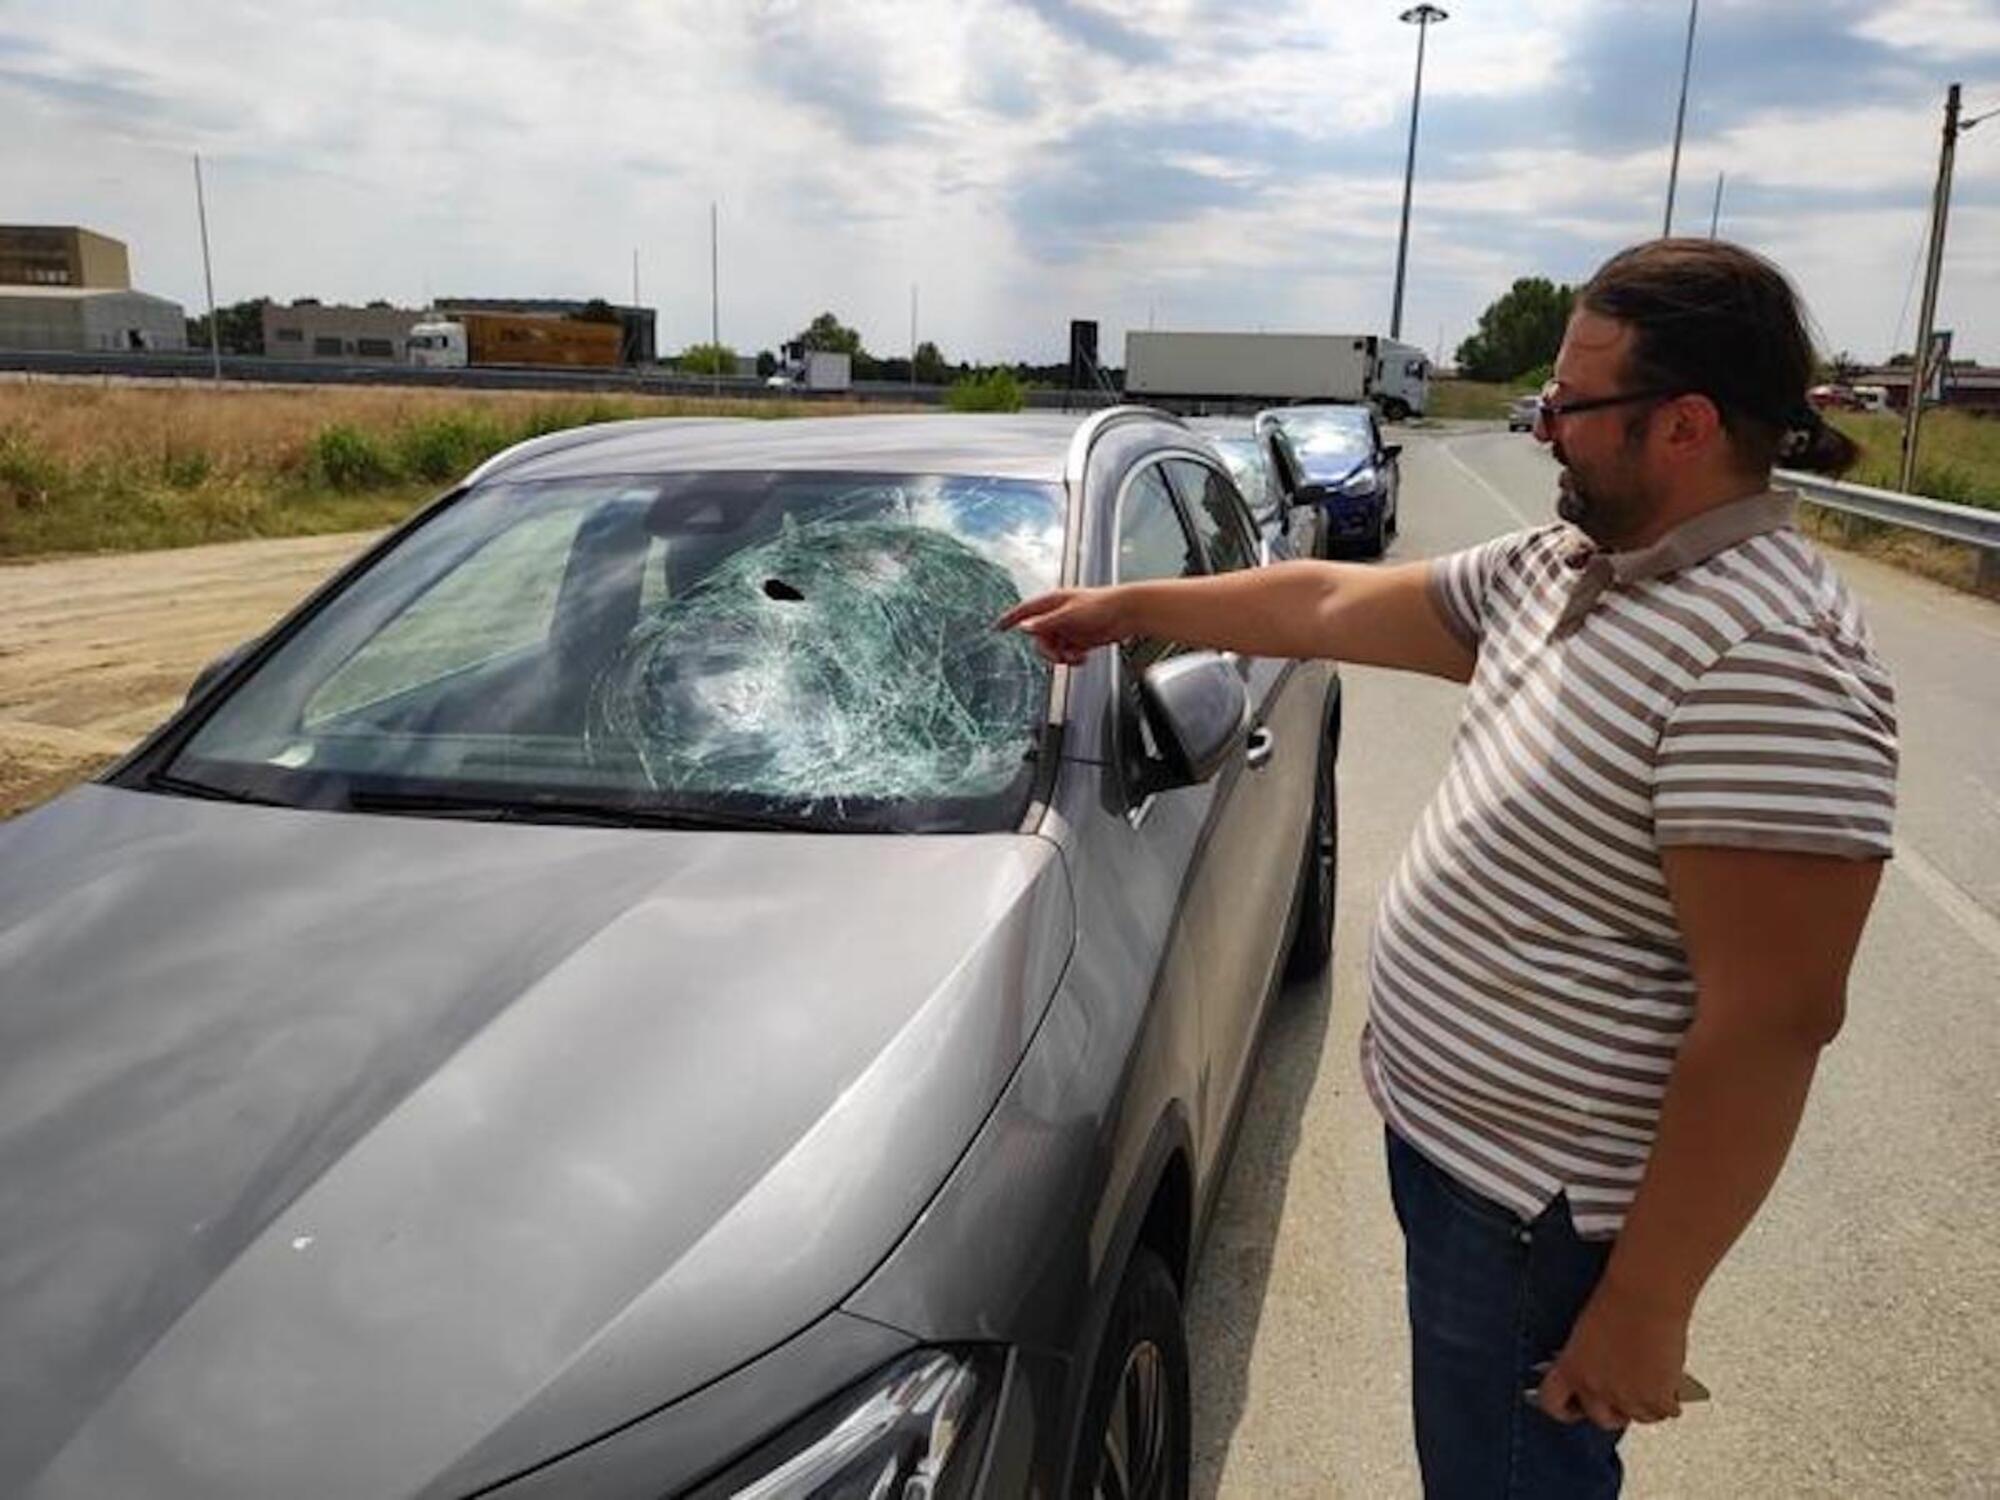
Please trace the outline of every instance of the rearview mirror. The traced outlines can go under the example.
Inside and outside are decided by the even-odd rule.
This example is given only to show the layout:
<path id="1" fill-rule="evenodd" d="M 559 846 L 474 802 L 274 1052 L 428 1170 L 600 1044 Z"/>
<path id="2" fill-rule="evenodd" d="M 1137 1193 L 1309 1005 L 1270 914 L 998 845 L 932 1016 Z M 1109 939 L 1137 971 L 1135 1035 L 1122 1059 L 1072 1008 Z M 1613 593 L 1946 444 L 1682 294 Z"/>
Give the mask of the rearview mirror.
<path id="1" fill-rule="evenodd" d="M 1396 460 L 1404 449 L 1402 444 L 1388 444 L 1383 447 L 1382 451 L 1384 460 Z"/>
<path id="2" fill-rule="evenodd" d="M 1212 778 L 1248 735 L 1249 702 L 1244 680 L 1232 662 L 1217 652 L 1203 651 L 1173 657 L 1146 670 L 1139 680 L 1140 697 L 1158 752 L 1158 762 L 1146 779 L 1141 795 L 1202 783 Z"/>
<path id="3" fill-rule="evenodd" d="M 200 669 L 190 685 L 184 698 L 184 705 L 193 702 L 202 695 L 211 684 L 230 670 L 252 649 L 255 641 L 241 643 L 216 656 Z"/>

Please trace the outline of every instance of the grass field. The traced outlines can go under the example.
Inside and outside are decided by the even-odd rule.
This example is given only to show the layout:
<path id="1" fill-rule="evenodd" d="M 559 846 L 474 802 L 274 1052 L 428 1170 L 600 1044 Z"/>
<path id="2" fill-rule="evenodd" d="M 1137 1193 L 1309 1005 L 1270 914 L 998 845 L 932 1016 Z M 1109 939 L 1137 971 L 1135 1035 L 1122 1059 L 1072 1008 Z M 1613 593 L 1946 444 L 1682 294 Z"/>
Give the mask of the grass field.
<path id="1" fill-rule="evenodd" d="M 578 425 L 636 417 L 706 415 L 773 417 L 857 411 L 848 404 L 393 389 L 143 387 L 40 382 L 0 384 L 0 558 L 151 549 L 227 540 L 351 531 L 395 522 L 488 456 L 523 438 Z"/>
<path id="2" fill-rule="evenodd" d="M 1922 423 L 1918 447 L 1917 493 L 1961 504 L 2000 509 L 2000 417 L 1976 416 L 1960 410 L 1927 412 Z M 1902 415 L 1886 413 L 1836 413 L 1831 420 L 1864 448 L 1864 460 L 1844 477 L 1857 483 L 1894 490 L 1900 471 Z"/>
<path id="3" fill-rule="evenodd" d="M 1433 381 L 1426 416 L 1434 418 L 1500 420 L 1505 418 L 1507 405 L 1513 395 L 1520 393 L 1513 384 L 1453 379 Z"/>

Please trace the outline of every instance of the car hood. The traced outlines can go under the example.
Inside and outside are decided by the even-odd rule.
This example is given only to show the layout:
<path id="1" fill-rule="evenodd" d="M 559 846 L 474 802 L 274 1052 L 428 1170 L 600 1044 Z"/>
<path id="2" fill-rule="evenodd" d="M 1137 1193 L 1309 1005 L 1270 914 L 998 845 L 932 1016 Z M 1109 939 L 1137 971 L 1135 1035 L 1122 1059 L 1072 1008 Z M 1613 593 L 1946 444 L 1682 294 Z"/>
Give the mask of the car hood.
<path id="1" fill-rule="evenodd" d="M 1301 477 L 1301 487 L 1330 489 L 1339 485 L 1360 471 L 1373 465 L 1374 459 L 1366 454 L 1353 454 L 1324 450 L 1317 451 L 1301 450 L 1296 455 Z"/>
<path id="2" fill-rule="evenodd" d="M 0 1492 L 41 1496 L 388 1496 L 489 1484 L 678 1397 L 777 1344 L 839 1301 L 893 1245 L 949 1170 L 1020 1057 L 1071 950 L 1073 910 L 1055 846 L 1033 836 L 859 836 L 607 830 L 297 812 L 86 787 L 0 830 L 0 1427 Z"/>

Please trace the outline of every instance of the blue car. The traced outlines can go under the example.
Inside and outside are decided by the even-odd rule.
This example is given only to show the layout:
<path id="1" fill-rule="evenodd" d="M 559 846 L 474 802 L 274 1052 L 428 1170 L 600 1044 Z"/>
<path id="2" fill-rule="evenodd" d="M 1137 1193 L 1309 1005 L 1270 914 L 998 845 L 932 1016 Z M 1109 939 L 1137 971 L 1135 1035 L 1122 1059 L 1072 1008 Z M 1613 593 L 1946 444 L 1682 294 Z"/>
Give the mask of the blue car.
<path id="1" fill-rule="evenodd" d="M 1313 405 L 1267 410 L 1256 418 L 1259 433 L 1276 433 L 1280 440 L 1275 447 L 1289 473 L 1285 483 L 1295 505 L 1315 505 L 1323 515 L 1323 532 L 1333 552 L 1370 557 L 1382 556 L 1397 530 L 1400 444 L 1383 444 L 1375 413 L 1366 406 Z"/>

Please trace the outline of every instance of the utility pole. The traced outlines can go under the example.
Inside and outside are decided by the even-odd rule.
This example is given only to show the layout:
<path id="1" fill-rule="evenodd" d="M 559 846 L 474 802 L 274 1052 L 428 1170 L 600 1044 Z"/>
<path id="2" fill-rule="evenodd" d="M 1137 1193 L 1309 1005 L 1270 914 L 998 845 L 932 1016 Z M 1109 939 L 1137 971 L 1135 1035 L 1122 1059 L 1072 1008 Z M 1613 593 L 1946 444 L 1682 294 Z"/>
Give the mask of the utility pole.
<path id="1" fill-rule="evenodd" d="M 1390 331 L 1391 339 L 1399 338 L 1401 328 L 1414 165 L 1420 107 L 1423 66 L 1428 26 L 1448 19 L 1448 12 L 1435 5 L 1424 3 L 1405 11 L 1398 17 L 1403 22 L 1419 25 L 1419 39 L 1408 147 Z"/>
<path id="2" fill-rule="evenodd" d="M 911 286 L 910 305 L 910 342 L 909 385 L 913 393 L 916 383 L 916 360 L 918 344 L 917 334 L 918 324 L 918 285 L 913 282 Z"/>
<path id="3" fill-rule="evenodd" d="M 1662 237 L 1671 236 L 1675 195 L 1684 123 L 1699 0 L 1691 0 L 1680 91 L 1670 169 L 1670 174 L 1662 232 Z"/>
<path id="4" fill-rule="evenodd" d="M 1720 204 L 1722 200 L 1724 183 L 1725 173 L 1718 172 L 1711 217 L 1711 226 L 1709 236 L 1711 240 L 1716 239 L 1718 234 Z"/>
<path id="5" fill-rule="evenodd" d="M 1961 86 L 1955 82 L 1948 87 L 1939 168 L 1933 196 L 1929 250 L 1917 339 L 1911 368 L 1911 381 L 1905 415 L 1899 488 L 1906 493 L 1913 492 L 1922 404 L 1931 379 L 1930 355 L 1947 220 L 1956 138 L 1963 127 L 1959 123 Z"/>
<path id="6" fill-rule="evenodd" d="M 712 371 L 711 396 L 719 396 L 720 366 L 719 311 L 719 236 L 717 203 L 711 200 L 711 367 Z"/>
<path id="7" fill-rule="evenodd" d="M 219 349 L 219 324 L 213 287 L 211 259 L 205 209 L 205 198 L 200 158 L 198 152 L 194 156 L 194 170 L 208 309 L 209 339 L 211 349 L 212 379 L 218 385 L 222 382 Z"/>
<path id="8" fill-rule="evenodd" d="M 640 300 L 639 263 L 639 250 L 634 246 L 632 253 L 632 279 L 631 304 L 633 311 L 629 356 L 629 362 L 635 366 L 639 364 L 638 329 L 638 312 Z"/>

